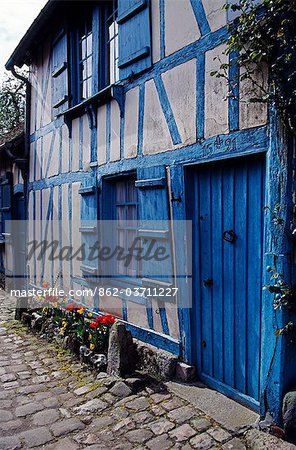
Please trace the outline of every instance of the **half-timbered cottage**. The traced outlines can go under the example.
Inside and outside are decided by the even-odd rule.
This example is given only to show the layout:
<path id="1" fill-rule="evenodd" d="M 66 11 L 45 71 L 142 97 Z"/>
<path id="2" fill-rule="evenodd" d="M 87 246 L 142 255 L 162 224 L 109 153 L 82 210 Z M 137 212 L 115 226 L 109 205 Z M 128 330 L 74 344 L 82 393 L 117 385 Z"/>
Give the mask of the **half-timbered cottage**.
<path id="1" fill-rule="evenodd" d="M 283 133 L 275 110 L 262 103 L 251 103 L 248 82 L 235 83 L 239 73 L 234 66 L 231 75 L 237 95 L 228 97 L 227 79 L 210 75 L 232 56 L 225 54 L 228 16 L 223 0 L 112 0 L 106 1 L 49 1 L 29 29 L 7 62 L 7 70 L 28 65 L 30 69 L 31 100 L 29 109 L 28 142 L 29 162 L 26 217 L 29 221 L 28 239 L 38 236 L 61 235 L 64 243 L 77 239 L 89 246 L 97 239 L 98 228 L 87 225 L 87 221 L 133 219 L 147 223 L 141 231 L 143 238 L 166 241 L 168 233 L 173 234 L 172 263 L 172 279 L 163 280 L 160 266 L 147 268 L 143 278 L 136 265 L 128 271 L 117 267 L 123 276 L 113 283 L 123 293 L 113 298 L 111 307 L 104 297 L 97 297 L 95 306 L 99 312 L 110 311 L 125 322 L 136 338 L 180 356 L 182 360 L 197 366 L 199 377 L 209 385 L 265 414 L 268 409 L 279 421 L 282 395 L 293 384 L 294 350 L 287 337 L 276 337 L 274 331 L 287 320 L 285 311 L 273 311 L 272 296 L 261 287 L 270 280 L 265 267 L 274 265 L 275 254 L 279 271 L 291 276 L 291 243 L 280 234 L 265 206 L 283 205 L 281 213 L 288 229 L 292 212 L 292 142 Z M 81 261 L 41 264 L 31 260 L 27 268 L 28 286 L 41 286 L 43 280 L 75 288 L 92 285 L 99 272 L 98 263 Z M 169 302 L 157 295 L 150 298 L 124 295 L 123 286 L 170 286 L 176 282 L 179 294 Z M 178 229 L 179 223 L 192 220 L 192 258 L 188 247 L 190 239 Z M 123 237 L 137 232 L 121 224 Z M 54 229 L 55 220 L 63 220 L 63 229 Z M 172 231 L 160 224 L 173 220 Z M 148 227 L 151 220 L 160 226 Z M 263 82 L 267 84 L 267 73 L 263 73 Z M 87 304 L 88 298 L 75 298 Z M 192 296 L 192 306 L 186 303 Z"/>

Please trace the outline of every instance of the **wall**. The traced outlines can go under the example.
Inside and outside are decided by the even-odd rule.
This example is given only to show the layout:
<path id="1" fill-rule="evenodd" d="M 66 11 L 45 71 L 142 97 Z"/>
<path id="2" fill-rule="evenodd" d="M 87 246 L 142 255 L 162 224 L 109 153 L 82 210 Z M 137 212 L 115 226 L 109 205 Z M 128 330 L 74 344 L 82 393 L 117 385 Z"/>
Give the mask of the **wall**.
<path id="1" fill-rule="evenodd" d="M 29 237 L 58 235 L 64 243 L 71 243 L 75 236 L 79 236 L 82 195 L 78 194 L 81 184 L 96 179 L 99 187 L 104 176 L 143 168 L 171 166 L 173 172 L 177 165 L 264 151 L 268 147 L 267 124 L 267 111 L 265 106 L 247 103 L 249 88 L 242 82 L 238 95 L 239 99 L 227 99 L 227 83 L 225 79 L 213 77 L 209 74 L 219 68 L 220 61 L 227 62 L 229 57 L 224 54 L 226 34 L 226 12 L 222 8 L 224 1 L 216 0 L 192 1 L 188 0 L 151 0 L 152 51 L 153 67 L 124 85 L 124 100 L 120 106 L 114 98 L 96 109 L 96 127 L 90 128 L 86 112 L 72 120 L 68 128 L 62 117 L 55 119 L 52 107 L 51 88 L 52 57 L 50 53 L 50 40 L 41 46 L 31 67 L 32 96 L 31 113 L 29 211 L 29 218 L 45 221 L 36 225 L 31 219 Z M 135 334 L 142 328 L 141 336 L 175 352 L 181 352 L 180 341 L 186 348 L 186 357 L 190 359 L 188 343 L 184 344 L 186 337 L 186 317 L 179 314 L 177 307 L 164 309 L 159 316 L 159 300 L 153 300 L 152 304 L 134 307 L 134 303 L 117 299 L 113 312 L 129 322 Z M 39 286 L 44 279 L 53 284 L 59 275 L 57 285 L 67 287 L 84 286 L 84 282 L 79 263 L 52 264 L 44 267 L 33 260 L 30 264 L 30 283 Z M 171 192 L 176 198 L 180 195 L 180 203 L 167 210 L 167 218 L 174 216 L 185 220 L 184 185 L 180 184 L 180 176 L 172 176 Z M 50 219 L 63 220 L 63 227 L 45 226 Z M 187 295 L 181 288 L 180 295 Z M 104 298 L 100 305 L 104 310 Z M 178 254 L 183 252 L 177 248 Z"/>

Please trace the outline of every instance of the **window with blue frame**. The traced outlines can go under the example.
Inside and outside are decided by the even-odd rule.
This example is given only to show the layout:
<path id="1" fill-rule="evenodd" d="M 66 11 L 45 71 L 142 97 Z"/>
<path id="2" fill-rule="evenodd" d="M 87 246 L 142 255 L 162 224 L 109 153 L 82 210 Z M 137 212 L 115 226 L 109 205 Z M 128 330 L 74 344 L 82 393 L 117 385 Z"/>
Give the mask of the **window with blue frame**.
<path id="1" fill-rule="evenodd" d="M 117 0 L 111 0 L 98 2 L 86 1 L 82 10 L 79 5 L 80 1 L 73 13 L 76 18 L 74 22 L 74 27 L 72 31 L 71 46 L 72 63 L 71 76 L 71 92 L 72 106 L 77 104 L 89 98 L 110 84 L 114 83 L 119 80 L 118 63 L 118 28 L 116 20 L 117 18 Z"/>
<path id="2" fill-rule="evenodd" d="M 125 178 L 114 183 L 114 194 L 115 202 L 114 209 L 116 224 L 116 242 L 119 247 L 123 248 L 127 250 L 132 248 L 133 244 L 137 237 L 138 204 L 137 191 L 135 187 L 135 179 L 131 178 Z M 116 269 L 117 275 L 132 277 L 136 277 L 138 274 L 138 262 L 134 256 L 128 265 L 126 265 L 124 260 L 118 260 Z"/>
<path id="3" fill-rule="evenodd" d="M 92 20 L 92 15 L 93 14 L 89 13 L 81 24 L 79 28 L 78 35 L 78 45 L 79 59 L 78 63 L 79 67 L 79 94 L 80 100 L 86 99 L 92 95 L 93 54 L 93 43 Z"/>
<path id="4" fill-rule="evenodd" d="M 108 48 L 109 70 L 109 80 L 110 84 L 116 83 L 119 79 L 119 70 L 118 63 L 119 59 L 118 36 L 118 25 L 117 21 L 118 9 L 118 0 L 112 0 L 112 11 L 109 17 L 107 22 L 108 30 Z"/>
<path id="5" fill-rule="evenodd" d="M 103 219 L 107 221 L 103 237 L 104 243 L 109 243 L 112 249 L 117 248 L 124 249 L 124 255 L 129 254 L 129 249 L 133 248 L 133 244 L 137 244 L 134 247 L 138 247 L 136 240 L 138 236 L 138 220 L 139 216 L 138 193 L 135 185 L 136 177 L 128 175 L 104 180 L 103 197 Z M 127 265 L 125 259 L 118 258 L 114 258 L 111 264 L 107 270 L 112 273 L 114 279 L 134 278 L 138 277 L 141 271 L 140 263 L 134 255 Z M 112 226 L 108 225 L 110 220 L 112 221 Z"/>

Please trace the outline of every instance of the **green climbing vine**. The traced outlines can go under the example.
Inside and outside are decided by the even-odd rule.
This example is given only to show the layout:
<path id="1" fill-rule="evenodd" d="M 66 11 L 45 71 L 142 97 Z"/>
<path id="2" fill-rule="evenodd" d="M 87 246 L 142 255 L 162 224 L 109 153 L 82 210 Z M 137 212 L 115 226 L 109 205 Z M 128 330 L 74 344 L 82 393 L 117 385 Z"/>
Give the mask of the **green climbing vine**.
<path id="1" fill-rule="evenodd" d="M 289 284 L 285 279 L 284 275 L 277 270 L 276 263 L 276 255 L 274 255 L 274 267 L 268 266 L 266 269 L 270 276 L 270 282 L 263 287 L 263 290 L 268 290 L 273 296 L 273 307 L 275 311 L 279 309 L 286 308 L 289 312 L 294 313 L 296 312 L 296 287 Z M 276 204 L 273 209 L 266 205 L 263 209 L 271 214 L 271 221 L 281 232 L 291 236 L 291 233 L 285 229 L 285 222 L 281 215 L 281 210 L 282 208 L 280 204 Z M 295 324 L 290 320 L 286 325 L 276 330 L 275 334 L 277 337 L 288 334 L 293 335 L 293 340 L 295 340 L 296 334 L 296 329 Z"/>
<path id="2" fill-rule="evenodd" d="M 229 86 L 229 95 L 235 95 L 235 85 L 229 77 L 230 67 L 234 65 L 239 67 L 239 82 L 249 80 L 253 93 L 250 97 L 249 102 L 272 102 L 276 104 L 284 123 L 292 132 L 296 134 L 296 26 L 296 0 L 264 0 L 258 4 L 252 0 L 237 0 L 236 4 L 226 4 L 224 9 L 233 11 L 239 17 L 228 26 L 230 34 L 227 42 L 226 55 L 231 55 L 228 63 L 221 63 L 219 70 L 210 74 L 214 76 L 227 78 Z M 260 76 L 264 70 L 264 66 L 268 68 L 269 83 L 265 82 L 264 76 Z"/>

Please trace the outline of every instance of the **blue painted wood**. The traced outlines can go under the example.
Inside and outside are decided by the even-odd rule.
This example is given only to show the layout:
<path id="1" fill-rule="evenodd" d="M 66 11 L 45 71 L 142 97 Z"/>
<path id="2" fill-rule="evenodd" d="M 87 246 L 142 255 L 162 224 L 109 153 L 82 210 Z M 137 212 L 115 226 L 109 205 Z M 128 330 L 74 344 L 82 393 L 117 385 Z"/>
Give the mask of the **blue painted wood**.
<path id="1" fill-rule="evenodd" d="M 214 281 L 212 289 L 212 311 L 214 320 L 213 321 L 213 342 L 217 350 L 218 354 L 223 355 L 223 341 L 224 337 L 223 328 L 224 319 L 223 300 L 223 283 L 221 277 L 221 271 L 223 267 L 221 263 L 223 256 L 223 242 L 221 238 L 223 233 L 222 208 L 222 175 L 221 171 L 217 171 L 216 176 L 211 181 L 212 199 L 211 197 L 212 209 L 211 214 L 212 218 L 211 227 L 216 232 L 212 234 L 212 277 Z M 213 358 L 212 376 L 216 379 L 223 380 L 224 378 L 224 372 L 223 357 L 219 358 Z"/>
<path id="2" fill-rule="evenodd" d="M 235 303 L 234 307 L 235 325 L 235 340 L 236 344 L 234 349 L 235 355 L 235 385 L 240 392 L 247 392 L 246 364 L 247 356 L 246 352 L 247 348 L 245 344 L 247 340 L 247 294 L 248 290 L 247 279 L 247 261 L 245 257 L 248 246 L 248 235 L 245 224 L 248 222 L 248 193 L 245 187 L 248 183 L 248 174 L 244 167 L 240 167 L 236 169 L 235 184 L 235 228 L 237 236 L 237 243 L 235 253 L 235 266 L 236 280 L 234 288 L 234 295 Z M 237 301 L 240 297 L 241 301 Z"/>
<path id="3" fill-rule="evenodd" d="M 139 168 L 137 171 L 137 177 L 139 185 L 135 184 L 138 189 L 139 207 L 140 229 L 146 230 L 146 235 L 142 243 L 148 252 L 149 246 L 155 242 L 155 246 L 161 246 L 165 248 L 169 258 L 163 261 L 147 260 L 143 260 L 142 265 L 142 278 L 164 281 L 168 282 L 172 282 L 172 264 L 170 242 L 163 232 L 160 238 L 155 231 L 166 232 L 169 237 L 169 210 L 167 186 L 163 182 L 159 183 L 159 180 L 166 180 L 166 174 L 164 166 Z M 156 184 L 151 180 L 158 180 Z M 145 179 L 148 183 L 143 183 Z"/>
<path id="4" fill-rule="evenodd" d="M 54 43 L 53 50 L 53 70 L 52 74 L 53 90 L 53 106 L 56 115 L 64 111 L 68 108 L 68 100 L 69 96 L 68 87 L 68 37 L 66 33 L 59 34 L 59 39 Z"/>
<path id="5" fill-rule="evenodd" d="M 190 208 L 194 213 L 194 267 L 195 273 L 193 318 L 195 342 L 193 346 L 200 376 L 205 380 L 211 379 L 211 385 L 216 384 L 216 389 L 233 390 L 245 400 L 249 398 L 254 400 L 249 404 L 258 405 L 260 384 L 261 320 L 263 223 L 264 174 L 262 158 L 242 158 L 232 162 L 209 165 L 191 174 L 194 181 L 189 182 L 188 188 L 192 190 L 192 182 L 194 186 L 194 206 Z M 229 235 L 223 233 L 232 229 L 235 233 L 233 243 L 226 239 Z"/>
<path id="6" fill-rule="evenodd" d="M 182 142 L 177 126 L 172 109 L 171 108 L 169 100 L 161 77 L 157 76 L 154 79 L 159 98 L 164 115 L 171 135 L 172 140 L 175 145 L 180 144 Z"/>
<path id="7" fill-rule="evenodd" d="M 85 248 L 85 254 L 80 266 L 84 277 L 88 282 L 97 282 L 99 273 L 99 261 L 96 257 L 91 258 L 91 251 L 95 246 L 98 241 L 99 230 L 98 229 L 98 193 L 96 179 L 93 177 L 86 180 L 85 179 L 79 192 L 81 196 L 81 225 L 79 229 L 81 236 L 81 243 Z"/>
<path id="8" fill-rule="evenodd" d="M 169 328 L 166 311 L 166 308 L 162 306 L 160 306 L 159 309 L 159 313 L 160 315 L 163 332 L 165 335 L 169 335 L 170 333 Z"/>
<path id="9" fill-rule="evenodd" d="M 195 17 L 201 33 L 203 35 L 207 34 L 211 32 L 210 28 L 205 12 L 203 4 L 201 0 L 190 0 L 194 13 Z"/>
<path id="10" fill-rule="evenodd" d="M 261 313 L 262 269 L 262 251 L 263 229 L 263 223 L 262 219 L 263 213 L 263 197 L 264 193 L 262 188 L 263 172 L 262 166 L 259 162 L 256 166 L 249 168 L 248 175 L 248 259 L 247 263 L 248 267 L 247 284 L 248 288 L 247 297 L 247 357 L 248 362 L 247 375 L 247 394 L 256 399 L 259 399 L 259 390 L 260 386 L 258 381 L 260 370 L 260 361 L 261 347 L 255 344 L 261 340 Z M 255 292 L 257 301 L 254 302 L 254 294 Z"/>
<path id="11" fill-rule="evenodd" d="M 178 289 L 177 301 L 178 309 L 178 315 L 182 348 L 182 356 L 186 362 L 192 363 L 192 351 L 193 349 L 191 323 L 192 314 L 192 252 L 194 251 L 192 243 L 192 221 L 187 219 L 185 224 L 183 219 L 189 217 L 186 211 L 186 206 L 190 211 L 194 211 L 193 192 L 194 187 L 191 183 L 187 191 L 189 193 L 188 198 L 185 194 L 185 183 L 184 168 L 181 164 L 179 165 L 171 165 L 170 170 L 171 200 L 176 199 L 171 202 L 175 249 L 175 272 L 179 278 L 176 281 Z"/>
<path id="12" fill-rule="evenodd" d="M 111 107 L 110 103 L 107 104 L 106 113 L 106 159 L 109 163 L 110 159 L 110 154 L 111 136 Z"/>
<path id="13" fill-rule="evenodd" d="M 229 115 L 229 127 L 230 131 L 235 131 L 239 129 L 239 68 L 236 62 L 238 55 L 234 51 L 229 54 L 230 67 L 229 68 L 229 84 L 230 82 L 229 88 L 230 92 L 228 113 Z"/>
<path id="14" fill-rule="evenodd" d="M 143 132 L 144 118 L 145 98 L 145 86 L 146 85 L 142 84 L 139 87 L 139 106 L 138 127 L 138 154 L 142 156 L 143 150 Z"/>
<path id="15" fill-rule="evenodd" d="M 56 139 L 59 132 L 59 130 L 54 130 L 52 134 L 52 138 L 51 139 L 49 153 L 44 175 L 43 174 L 43 160 L 42 162 L 43 156 L 43 145 L 41 148 L 41 159 L 40 163 L 41 167 L 41 178 L 47 178 L 48 176 L 50 165 L 52 162 L 52 156 L 54 147 L 55 139 Z"/>
<path id="16" fill-rule="evenodd" d="M 165 0 L 159 0 L 160 18 L 160 57 L 161 59 L 165 58 L 165 13 Z"/>
<path id="17" fill-rule="evenodd" d="M 204 130 L 205 114 L 204 110 L 205 106 L 205 53 L 200 53 L 202 54 L 197 55 L 196 62 L 196 71 L 197 75 L 196 80 L 196 125 L 197 139 L 202 139 L 204 136 Z"/>
<path id="18" fill-rule="evenodd" d="M 152 330 L 148 330 L 144 328 L 139 327 L 130 323 L 125 323 L 126 327 L 132 334 L 134 338 L 142 340 L 142 341 L 159 348 L 172 353 L 176 355 L 181 355 L 182 350 L 180 341 L 177 340 L 166 335 L 161 334 L 157 333 Z"/>
<path id="19" fill-rule="evenodd" d="M 150 17 L 150 0 L 121 0 L 118 4 L 118 14 L 119 20 L 118 24 L 119 36 L 119 59 L 120 79 L 124 79 L 141 72 L 151 67 L 152 62 L 151 55 L 151 40 Z"/>

